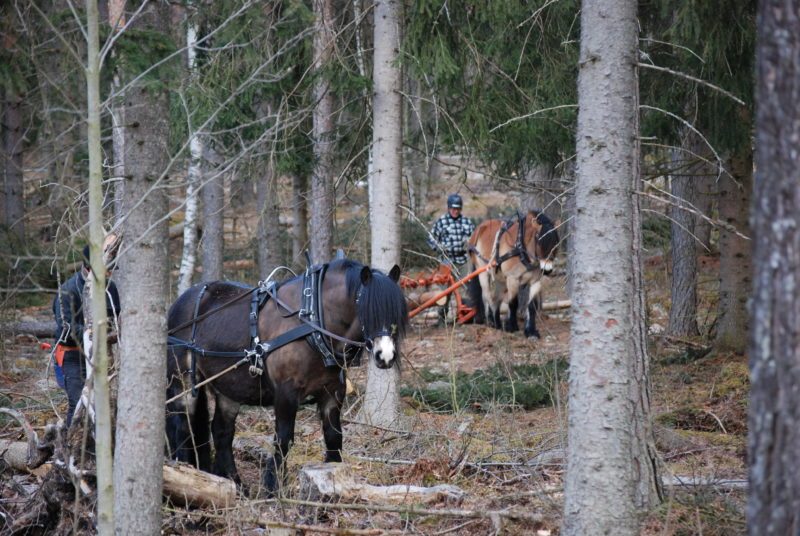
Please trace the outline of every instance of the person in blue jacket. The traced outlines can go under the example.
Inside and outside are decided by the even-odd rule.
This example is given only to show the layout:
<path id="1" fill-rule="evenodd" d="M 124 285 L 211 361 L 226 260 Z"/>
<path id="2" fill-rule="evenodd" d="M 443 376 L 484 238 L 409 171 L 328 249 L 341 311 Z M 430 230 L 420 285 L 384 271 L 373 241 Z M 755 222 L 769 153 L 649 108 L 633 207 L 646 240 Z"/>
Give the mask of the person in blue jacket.
<path id="1" fill-rule="evenodd" d="M 83 250 L 83 264 L 77 272 L 60 286 L 53 302 L 52 308 L 56 323 L 54 360 L 62 370 L 64 385 L 68 400 L 68 410 L 65 424 L 70 425 L 83 388 L 86 374 L 86 362 L 82 347 L 84 330 L 92 327 L 84 325 L 83 293 L 86 280 L 90 273 L 89 248 L 87 245 Z M 106 297 L 108 319 L 116 318 L 120 311 L 120 302 L 118 290 L 114 282 L 108 279 Z"/>
<path id="2" fill-rule="evenodd" d="M 471 219 L 462 215 L 463 202 L 461 196 L 457 194 L 450 194 L 447 199 L 447 212 L 437 219 L 431 230 L 427 241 L 429 246 L 435 251 L 443 255 L 441 260 L 445 263 L 463 266 L 467 261 L 467 241 L 475 230 L 475 225 Z"/>

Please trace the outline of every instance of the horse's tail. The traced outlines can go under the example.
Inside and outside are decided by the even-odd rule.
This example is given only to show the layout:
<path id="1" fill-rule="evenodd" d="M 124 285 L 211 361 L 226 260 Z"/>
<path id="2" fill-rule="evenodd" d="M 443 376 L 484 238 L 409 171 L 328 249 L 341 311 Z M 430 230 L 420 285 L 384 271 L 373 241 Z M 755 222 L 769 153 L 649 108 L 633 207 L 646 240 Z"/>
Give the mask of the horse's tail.
<path id="1" fill-rule="evenodd" d="M 207 471 L 211 470 L 211 462 L 209 412 L 206 388 L 199 388 L 196 398 L 187 393 L 168 405 L 165 426 L 170 458 L 188 463 L 202 470 Z M 166 395 L 171 398 L 185 390 L 185 382 L 179 381 L 177 377 L 173 377 Z"/>

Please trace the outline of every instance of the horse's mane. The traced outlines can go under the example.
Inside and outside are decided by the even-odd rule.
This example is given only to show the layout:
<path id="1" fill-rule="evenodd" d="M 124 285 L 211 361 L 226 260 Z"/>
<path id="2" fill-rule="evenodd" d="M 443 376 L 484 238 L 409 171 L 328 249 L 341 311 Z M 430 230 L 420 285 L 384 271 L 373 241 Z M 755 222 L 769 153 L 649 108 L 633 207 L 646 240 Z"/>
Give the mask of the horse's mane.
<path id="1" fill-rule="evenodd" d="M 382 329 L 394 326 L 400 339 L 404 336 L 408 325 L 408 312 L 406 300 L 399 286 L 384 273 L 376 269 L 371 269 L 372 279 L 366 286 L 362 286 L 360 274 L 365 265 L 349 259 L 334 260 L 329 264 L 329 269 L 340 269 L 345 270 L 346 282 L 348 295 L 357 299 L 357 308 L 359 320 L 366 334 L 373 334 Z"/>
<path id="2" fill-rule="evenodd" d="M 535 215 L 536 221 L 541 227 L 539 234 L 539 242 L 545 252 L 550 252 L 559 244 L 559 237 L 553 221 L 543 212 L 534 210 L 530 211 Z"/>

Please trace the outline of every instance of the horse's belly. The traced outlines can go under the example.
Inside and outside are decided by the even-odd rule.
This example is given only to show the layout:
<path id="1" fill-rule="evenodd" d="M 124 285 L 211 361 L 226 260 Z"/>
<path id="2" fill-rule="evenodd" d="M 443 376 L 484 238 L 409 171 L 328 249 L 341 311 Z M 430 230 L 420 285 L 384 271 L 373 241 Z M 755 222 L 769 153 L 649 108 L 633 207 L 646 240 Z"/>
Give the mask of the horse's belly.
<path id="1" fill-rule="evenodd" d="M 252 376 L 245 366 L 240 370 L 234 370 L 218 378 L 211 383 L 213 390 L 231 400 L 245 405 L 258 406 L 269 406 L 273 404 L 274 398 L 274 392 L 269 382 L 266 377 L 266 372 L 260 375 Z"/>

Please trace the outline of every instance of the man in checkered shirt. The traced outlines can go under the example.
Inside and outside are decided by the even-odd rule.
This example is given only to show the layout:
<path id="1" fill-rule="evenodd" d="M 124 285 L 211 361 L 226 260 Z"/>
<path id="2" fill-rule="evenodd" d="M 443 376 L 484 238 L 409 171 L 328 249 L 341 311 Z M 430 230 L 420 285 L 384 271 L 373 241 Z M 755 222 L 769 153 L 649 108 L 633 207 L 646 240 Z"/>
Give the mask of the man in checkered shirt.
<path id="1" fill-rule="evenodd" d="M 475 226 L 471 219 L 461 215 L 462 207 L 462 198 L 457 194 L 450 194 L 447 200 L 448 212 L 440 217 L 433 226 L 428 238 L 428 244 L 433 250 L 444 254 L 443 262 L 448 264 L 452 263 L 458 266 L 464 265 L 467 261 L 466 242 L 475 230 Z"/>

